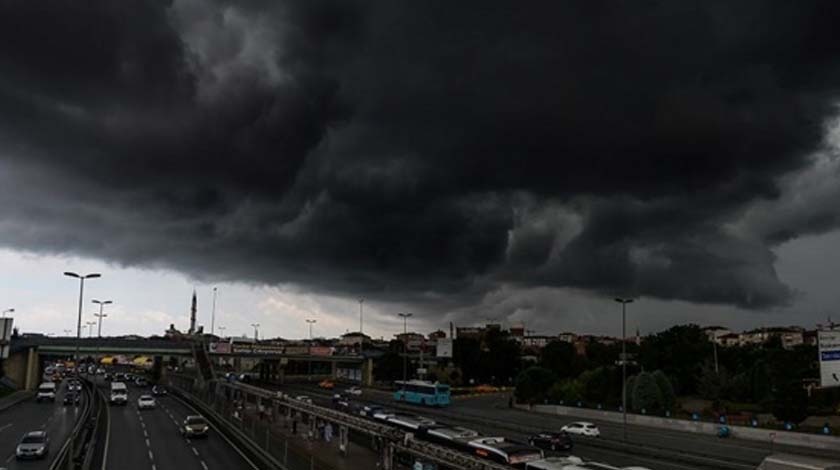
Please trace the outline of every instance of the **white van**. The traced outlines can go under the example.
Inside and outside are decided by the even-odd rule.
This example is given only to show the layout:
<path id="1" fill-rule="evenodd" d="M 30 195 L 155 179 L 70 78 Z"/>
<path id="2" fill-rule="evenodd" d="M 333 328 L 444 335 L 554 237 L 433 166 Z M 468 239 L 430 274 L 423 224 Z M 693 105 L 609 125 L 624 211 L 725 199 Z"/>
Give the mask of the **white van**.
<path id="1" fill-rule="evenodd" d="M 54 402 L 56 398 L 56 384 L 53 382 L 43 382 L 39 387 L 36 397 L 36 401 L 48 400 Z"/>
<path id="2" fill-rule="evenodd" d="M 128 391 L 125 383 L 121 382 L 112 382 L 111 384 L 110 403 L 116 405 L 126 405 L 128 401 Z"/>

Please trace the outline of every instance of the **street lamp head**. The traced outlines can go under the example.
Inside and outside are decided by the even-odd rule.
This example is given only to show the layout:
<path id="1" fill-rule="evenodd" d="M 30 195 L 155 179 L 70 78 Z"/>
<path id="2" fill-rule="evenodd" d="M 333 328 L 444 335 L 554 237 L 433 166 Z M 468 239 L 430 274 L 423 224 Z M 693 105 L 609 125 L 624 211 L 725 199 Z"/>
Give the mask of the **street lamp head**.
<path id="1" fill-rule="evenodd" d="M 631 298 L 620 298 L 618 297 L 614 299 L 616 302 L 624 304 L 631 303 L 635 300 Z"/>
<path id="2" fill-rule="evenodd" d="M 92 303 L 93 303 L 101 305 L 108 305 L 113 303 L 114 302 L 110 300 L 102 301 L 94 299 L 93 298 Z"/>
<path id="3" fill-rule="evenodd" d="M 81 276 L 76 273 L 72 272 L 64 272 L 64 275 L 67 276 L 75 278 L 81 278 Z"/>
<path id="4" fill-rule="evenodd" d="M 97 273 L 92 273 L 84 276 L 85 279 L 100 278 L 101 276 L 101 274 Z"/>

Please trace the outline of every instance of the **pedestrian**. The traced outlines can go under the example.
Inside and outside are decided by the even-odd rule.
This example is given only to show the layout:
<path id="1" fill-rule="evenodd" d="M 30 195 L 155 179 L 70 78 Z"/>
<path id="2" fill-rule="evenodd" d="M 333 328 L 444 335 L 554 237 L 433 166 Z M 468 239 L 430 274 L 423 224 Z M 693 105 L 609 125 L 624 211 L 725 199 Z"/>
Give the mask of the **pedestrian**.
<path id="1" fill-rule="evenodd" d="M 332 426 L 329 422 L 325 425 L 324 430 L 324 440 L 328 443 L 330 442 L 333 436 L 333 430 Z"/>

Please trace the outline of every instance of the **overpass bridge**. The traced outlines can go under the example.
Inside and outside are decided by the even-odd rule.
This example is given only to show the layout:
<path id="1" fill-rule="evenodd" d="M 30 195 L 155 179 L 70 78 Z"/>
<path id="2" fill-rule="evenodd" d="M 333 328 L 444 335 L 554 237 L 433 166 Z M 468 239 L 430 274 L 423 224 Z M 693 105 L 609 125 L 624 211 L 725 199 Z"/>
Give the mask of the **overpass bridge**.
<path id="1" fill-rule="evenodd" d="M 368 385 L 372 383 L 372 359 L 359 355 L 338 355 L 328 354 L 325 348 L 297 349 L 258 344 L 241 346 L 223 347 L 216 343 L 205 343 L 200 338 L 190 339 L 69 338 L 37 337 L 14 337 L 10 344 L 10 356 L 4 363 L 5 375 L 25 390 L 34 390 L 40 382 L 44 365 L 49 361 L 64 358 L 72 358 L 78 347 L 80 358 L 90 357 L 121 356 L 129 357 L 148 356 L 158 363 L 177 362 L 210 362 L 213 369 L 234 372 L 255 372 L 261 380 L 282 383 L 289 378 L 308 377 L 346 378 Z"/>

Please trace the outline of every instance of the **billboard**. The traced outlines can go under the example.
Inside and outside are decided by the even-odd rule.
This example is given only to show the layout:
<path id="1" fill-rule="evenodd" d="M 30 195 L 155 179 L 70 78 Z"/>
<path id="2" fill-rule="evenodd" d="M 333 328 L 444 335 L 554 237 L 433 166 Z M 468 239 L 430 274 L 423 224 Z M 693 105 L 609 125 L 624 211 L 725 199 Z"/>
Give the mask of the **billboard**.
<path id="1" fill-rule="evenodd" d="M 835 387 L 840 386 L 840 331 L 819 331 L 818 336 L 818 342 L 820 373 L 820 383 L 821 387 Z"/>
<path id="2" fill-rule="evenodd" d="M 12 332 L 13 326 L 13 318 L 0 318 L 0 359 L 8 358 L 10 346 L 9 344 L 11 339 Z"/>
<path id="3" fill-rule="evenodd" d="M 437 340 L 436 351 L 436 357 L 441 358 L 452 358 L 453 354 L 453 340 L 451 339 L 442 338 Z"/>
<path id="4" fill-rule="evenodd" d="M 208 344 L 209 353 L 214 354 L 230 354 L 231 350 L 231 344 L 228 342 L 212 342 Z"/>
<path id="5" fill-rule="evenodd" d="M 315 356 L 331 356 L 333 351 L 331 347 L 317 346 L 311 346 L 308 354 Z"/>

